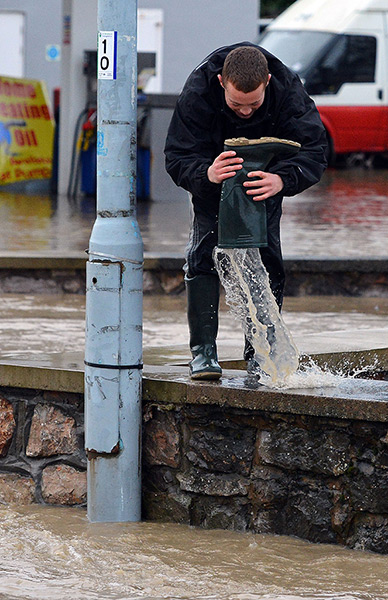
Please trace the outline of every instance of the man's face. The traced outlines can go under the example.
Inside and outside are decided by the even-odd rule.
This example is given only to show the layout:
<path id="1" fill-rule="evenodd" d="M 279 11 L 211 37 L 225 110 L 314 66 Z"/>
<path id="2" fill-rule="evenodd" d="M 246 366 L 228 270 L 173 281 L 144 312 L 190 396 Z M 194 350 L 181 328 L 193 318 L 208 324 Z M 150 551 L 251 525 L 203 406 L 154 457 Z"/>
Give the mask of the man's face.
<path id="1" fill-rule="evenodd" d="M 243 119 L 249 119 L 258 108 L 263 104 L 265 96 L 265 89 L 269 82 L 270 74 L 267 83 L 260 84 L 256 90 L 246 93 L 237 90 L 231 82 L 227 81 L 223 84 L 221 75 L 218 76 L 221 85 L 224 89 L 225 95 L 225 100 L 228 107 L 239 117 Z"/>

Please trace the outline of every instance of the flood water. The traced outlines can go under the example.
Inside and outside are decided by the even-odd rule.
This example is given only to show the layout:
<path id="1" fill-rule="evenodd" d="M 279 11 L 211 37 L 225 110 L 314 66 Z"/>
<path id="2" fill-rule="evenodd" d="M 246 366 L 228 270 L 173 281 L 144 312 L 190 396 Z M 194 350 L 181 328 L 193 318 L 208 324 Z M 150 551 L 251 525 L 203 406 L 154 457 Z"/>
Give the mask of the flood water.
<path id="1" fill-rule="evenodd" d="M 0 506 L 0 600 L 105 600 L 388 600 L 388 557 L 335 546 L 312 544 L 292 538 L 220 531 L 208 531 L 172 524 L 145 523 L 133 524 L 89 524 L 84 509 L 39 506 L 25 507 Z M 282 226 L 284 256 L 319 257 L 386 257 L 388 253 L 388 171 L 351 169 L 343 171 L 327 171 L 319 185 L 295 198 L 285 199 Z M 69 255 L 82 253 L 87 246 L 95 215 L 95 201 L 88 198 L 71 201 L 46 195 L 26 195 L 1 191 L 0 196 L 0 253 Z M 6 295 L 1 298 L 0 337 L 2 358 L 51 362 L 51 356 L 77 352 L 82 358 L 84 331 L 84 298 L 69 296 L 62 298 Z M 284 317 L 288 326 L 302 336 L 317 332 L 386 327 L 387 300 L 373 298 L 286 299 Z M 138 204 L 138 216 L 146 251 L 161 255 L 183 254 L 187 239 L 190 217 L 187 198 L 179 203 L 155 201 Z M 165 298 L 145 298 L 145 346 L 171 344 L 172 335 L 175 344 L 187 344 L 187 329 L 183 298 Z M 220 337 L 242 339 L 233 319 L 224 313 L 221 320 Z"/>
<path id="2" fill-rule="evenodd" d="M 0 361 L 66 368 L 70 363 L 77 362 L 82 368 L 84 347 L 85 297 L 80 295 L 65 294 L 61 296 L 46 295 L 2 294 L 0 298 Z M 283 318 L 296 341 L 303 348 L 310 336 L 322 334 L 340 336 L 356 336 L 364 331 L 384 331 L 388 341 L 388 298 L 355 298 L 331 296 L 285 298 Z M 144 296 L 143 346 L 145 361 L 149 361 L 151 353 L 155 354 L 160 347 L 183 348 L 183 356 L 189 357 L 188 342 L 188 332 L 185 295 L 175 296 Z M 232 345 L 237 349 L 235 357 L 242 358 L 243 330 L 222 299 L 221 304 L 218 342 L 220 358 L 226 359 Z"/>
<path id="3" fill-rule="evenodd" d="M 282 222 L 282 241 L 284 256 L 319 257 L 384 257 L 388 255 L 388 170 L 355 168 L 343 170 L 328 169 L 319 184 L 295 197 L 285 199 Z M 95 201 L 92 197 L 69 200 L 65 197 L 51 197 L 47 195 L 29 195 L 0 191 L 0 252 L 25 252 L 67 255 L 82 252 L 88 247 L 91 228 L 95 219 Z M 191 217 L 188 197 L 184 194 L 180 200 L 167 201 L 155 200 L 138 202 L 138 219 L 143 238 L 145 251 L 160 255 L 183 254 L 187 241 Z"/>
<path id="4" fill-rule="evenodd" d="M 145 523 L 131 524 L 89 524 L 84 509 L 40 507 L 0 508 L 0 599 L 5 600 L 23 599 L 36 600 L 104 600 L 309 600 L 382 600 L 388 598 L 388 557 L 327 545 L 316 545 L 286 537 L 248 534 L 217 530 L 208 531 L 174 524 Z"/>

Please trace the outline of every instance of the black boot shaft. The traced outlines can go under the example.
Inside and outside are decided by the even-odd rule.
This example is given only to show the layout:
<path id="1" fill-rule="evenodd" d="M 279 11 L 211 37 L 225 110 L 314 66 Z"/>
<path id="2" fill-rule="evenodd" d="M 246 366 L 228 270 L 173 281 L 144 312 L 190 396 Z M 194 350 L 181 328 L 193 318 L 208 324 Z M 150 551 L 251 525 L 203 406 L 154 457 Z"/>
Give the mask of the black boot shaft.
<path id="1" fill-rule="evenodd" d="M 222 371 L 218 361 L 216 343 L 218 328 L 219 280 L 216 275 L 198 275 L 200 276 L 185 279 L 187 295 L 188 319 L 190 334 L 190 347 L 193 359 L 190 363 L 190 374 L 193 379 L 217 379 L 221 376 Z"/>

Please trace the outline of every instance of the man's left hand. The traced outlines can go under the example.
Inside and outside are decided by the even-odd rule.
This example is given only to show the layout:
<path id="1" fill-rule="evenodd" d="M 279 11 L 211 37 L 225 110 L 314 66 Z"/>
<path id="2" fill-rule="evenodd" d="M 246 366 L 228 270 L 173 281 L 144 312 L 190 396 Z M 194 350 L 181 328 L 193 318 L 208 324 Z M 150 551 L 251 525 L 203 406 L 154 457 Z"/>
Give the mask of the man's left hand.
<path id="1" fill-rule="evenodd" d="M 259 171 L 251 171 L 247 176 L 252 180 L 244 182 L 243 186 L 247 188 L 247 195 L 251 196 L 254 201 L 264 200 L 275 195 L 281 191 L 284 185 L 280 175 Z"/>

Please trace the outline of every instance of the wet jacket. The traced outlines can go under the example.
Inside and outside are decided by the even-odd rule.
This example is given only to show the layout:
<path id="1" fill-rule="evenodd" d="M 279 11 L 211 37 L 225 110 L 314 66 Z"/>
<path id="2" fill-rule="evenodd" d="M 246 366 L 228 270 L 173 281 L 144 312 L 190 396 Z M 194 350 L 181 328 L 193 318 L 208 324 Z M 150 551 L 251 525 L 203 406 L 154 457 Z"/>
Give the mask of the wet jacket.
<path id="1" fill-rule="evenodd" d="M 264 136 L 271 136 L 300 142 L 302 148 L 295 157 L 269 165 L 266 171 L 278 174 L 282 178 L 284 185 L 281 196 L 295 195 L 319 181 L 326 166 L 325 152 L 326 148 L 326 134 L 314 102 L 307 94 L 298 76 L 289 69 L 279 60 L 264 49 L 259 47 L 268 60 L 269 70 L 272 76 L 266 89 L 264 104 L 247 120 L 239 118 L 226 104 L 223 90 L 216 75 L 221 73 L 225 57 L 235 47 L 252 45 L 248 41 L 215 50 L 190 74 L 179 97 L 169 128 L 165 149 L 167 171 L 177 185 L 192 193 L 194 208 L 197 213 L 217 214 L 222 185 L 209 182 L 206 171 L 223 149 L 224 140 L 231 137 L 258 138 Z"/>

